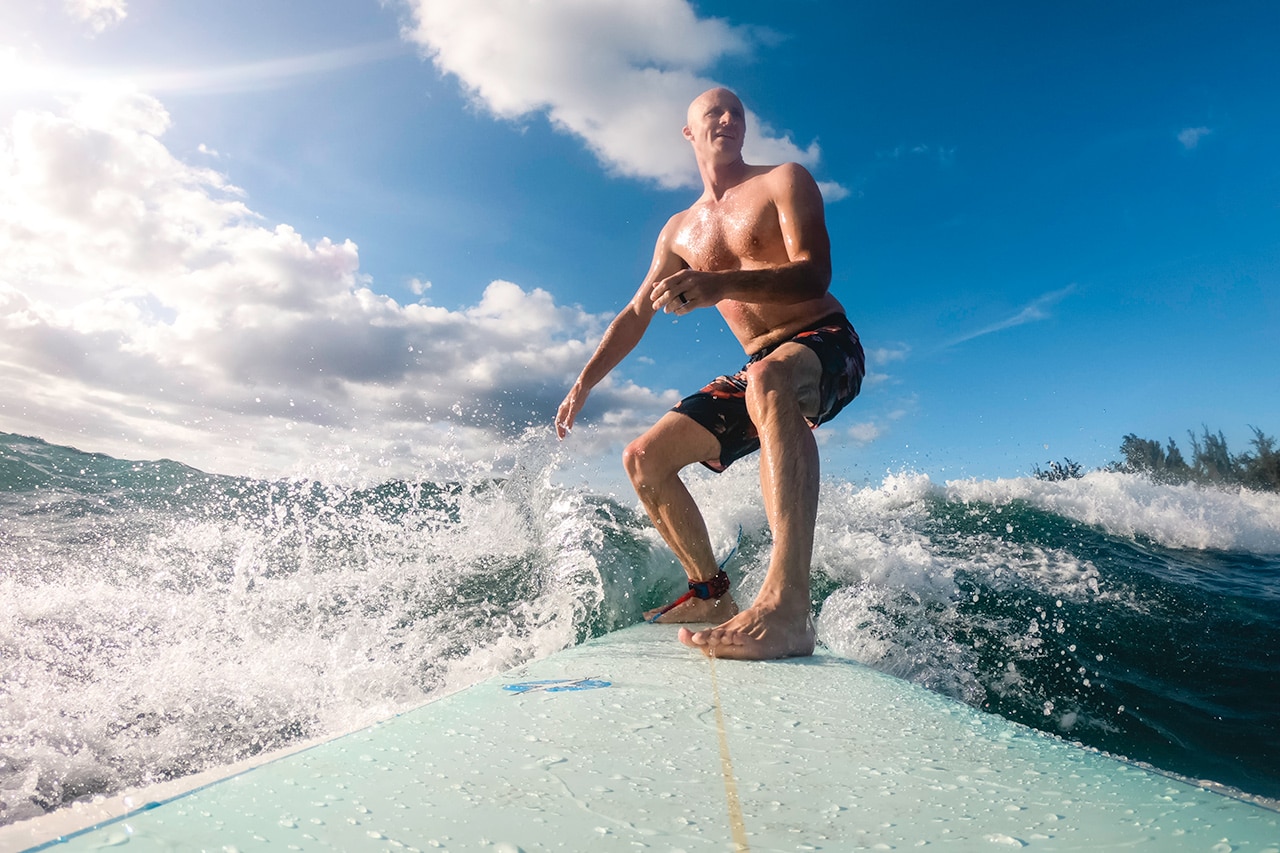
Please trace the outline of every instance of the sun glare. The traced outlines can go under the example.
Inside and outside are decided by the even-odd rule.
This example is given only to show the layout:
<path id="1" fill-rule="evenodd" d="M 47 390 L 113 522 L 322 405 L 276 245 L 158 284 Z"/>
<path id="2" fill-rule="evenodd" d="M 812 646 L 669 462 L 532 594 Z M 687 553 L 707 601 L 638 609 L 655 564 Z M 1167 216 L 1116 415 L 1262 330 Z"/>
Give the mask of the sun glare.
<path id="1" fill-rule="evenodd" d="M 55 91 L 63 87 L 69 75 L 23 55 L 17 48 L 0 46 L 0 93 L 7 94 L 37 93 Z"/>

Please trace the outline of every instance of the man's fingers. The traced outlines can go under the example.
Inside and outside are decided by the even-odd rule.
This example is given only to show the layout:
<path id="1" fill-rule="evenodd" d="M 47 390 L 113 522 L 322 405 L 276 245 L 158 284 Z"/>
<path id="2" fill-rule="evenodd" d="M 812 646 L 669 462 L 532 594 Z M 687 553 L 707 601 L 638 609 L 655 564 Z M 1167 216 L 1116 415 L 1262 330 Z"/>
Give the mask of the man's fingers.
<path id="1" fill-rule="evenodd" d="M 576 420 L 576 415 L 585 403 L 586 393 L 576 392 L 565 399 L 557 410 L 554 423 L 558 438 L 562 439 L 571 432 Z"/>
<path id="2" fill-rule="evenodd" d="M 685 287 L 670 287 L 654 300 L 654 308 L 668 313 L 678 313 L 690 306 L 694 298 Z"/>
<path id="3" fill-rule="evenodd" d="M 691 302 L 694 297 L 689 293 L 693 283 L 685 280 L 689 278 L 687 270 L 682 270 L 661 281 L 654 287 L 652 304 L 655 310 L 659 310 L 669 313 L 676 313 Z"/>

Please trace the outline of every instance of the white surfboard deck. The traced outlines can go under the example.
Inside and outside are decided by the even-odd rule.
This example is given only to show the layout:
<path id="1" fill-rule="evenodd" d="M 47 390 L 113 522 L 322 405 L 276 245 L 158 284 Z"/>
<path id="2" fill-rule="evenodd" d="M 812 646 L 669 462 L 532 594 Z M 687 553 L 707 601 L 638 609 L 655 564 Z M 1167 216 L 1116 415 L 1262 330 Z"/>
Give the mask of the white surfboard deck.
<path id="1" fill-rule="evenodd" d="M 832 655 L 767 663 L 713 661 L 677 643 L 673 626 L 641 625 L 565 650 L 363 730 L 331 740 L 35 848 L 75 852 L 125 844 L 127 850 L 233 850 L 762 851 L 896 849 L 943 845 L 956 849 L 1280 851 L 1280 813 L 1069 744 Z"/>

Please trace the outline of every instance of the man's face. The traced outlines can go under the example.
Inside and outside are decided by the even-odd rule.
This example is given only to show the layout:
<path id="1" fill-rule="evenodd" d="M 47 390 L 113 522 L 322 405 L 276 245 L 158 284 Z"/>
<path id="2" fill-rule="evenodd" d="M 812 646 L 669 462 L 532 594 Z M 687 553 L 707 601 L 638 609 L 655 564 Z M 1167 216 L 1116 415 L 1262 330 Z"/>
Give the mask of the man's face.
<path id="1" fill-rule="evenodd" d="M 685 135 L 694 144 L 695 151 L 708 153 L 715 159 L 740 157 L 745 134 L 745 118 L 743 104 L 731 91 L 717 88 L 701 96 L 690 106 Z"/>

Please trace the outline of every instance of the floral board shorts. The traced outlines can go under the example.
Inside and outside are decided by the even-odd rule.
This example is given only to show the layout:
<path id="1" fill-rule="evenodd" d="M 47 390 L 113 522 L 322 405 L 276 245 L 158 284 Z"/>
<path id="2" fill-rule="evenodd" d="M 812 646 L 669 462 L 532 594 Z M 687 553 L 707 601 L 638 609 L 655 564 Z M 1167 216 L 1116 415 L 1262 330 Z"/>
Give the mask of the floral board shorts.
<path id="1" fill-rule="evenodd" d="M 768 356 L 784 343 L 798 343 L 811 349 L 820 359 L 822 370 L 819 387 L 820 404 L 818 416 L 807 419 L 812 428 L 832 419 L 859 393 L 865 373 L 865 355 L 856 332 L 844 314 L 834 314 L 789 339 L 767 347 L 753 354 L 745 367 L 733 376 L 720 376 L 696 393 L 685 398 L 671 410 L 691 418 L 714 434 L 720 442 L 721 452 L 719 459 L 703 461 L 704 466 L 720 473 L 735 461 L 758 450 L 760 442 L 757 430 L 749 415 L 745 398 L 747 383 L 746 369 Z"/>

